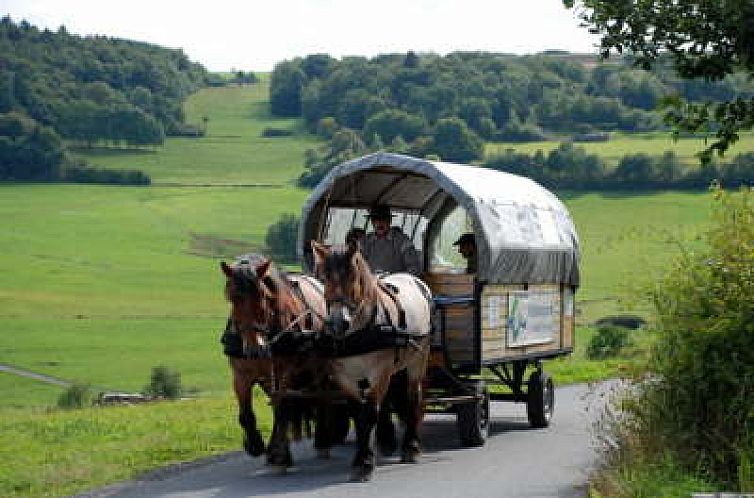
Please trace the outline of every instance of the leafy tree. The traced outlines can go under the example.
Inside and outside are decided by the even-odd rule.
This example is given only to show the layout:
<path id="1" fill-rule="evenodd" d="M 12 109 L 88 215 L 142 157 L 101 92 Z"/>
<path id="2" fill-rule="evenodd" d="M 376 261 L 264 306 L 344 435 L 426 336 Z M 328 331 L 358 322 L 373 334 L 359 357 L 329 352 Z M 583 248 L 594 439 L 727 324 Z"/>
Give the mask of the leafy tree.
<path id="1" fill-rule="evenodd" d="M 281 116 L 299 116 L 301 113 L 301 105 L 302 91 L 305 81 L 306 76 L 297 63 L 285 61 L 276 65 L 273 70 L 270 83 L 270 99 L 271 111 L 274 115 Z"/>
<path id="2" fill-rule="evenodd" d="M 165 366 L 160 365 L 152 368 L 150 379 L 150 383 L 144 387 L 144 394 L 158 398 L 173 399 L 177 399 L 182 395 L 181 378 L 180 373 Z"/>
<path id="3" fill-rule="evenodd" d="M 432 136 L 434 145 L 431 152 L 438 154 L 443 160 L 452 161 L 465 162 L 482 159 L 484 151 L 484 144 L 480 138 L 468 127 L 464 121 L 458 118 L 440 119 L 434 129 Z"/>
<path id="4" fill-rule="evenodd" d="M 301 62 L 301 68 L 308 79 L 321 78 L 319 79 L 326 78 L 335 67 L 337 61 L 328 54 L 313 54 L 305 57 Z"/>
<path id="5" fill-rule="evenodd" d="M 297 256 L 296 251 L 296 245 L 300 220 L 295 215 L 286 213 L 282 215 L 278 221 L 269 226 L 265 238 L 265 244 L 273 255 L 286 261 L 295 261 Z"/>
<path id="6" fill-rule="evenodd" d="M 31 119 L 17 113 L 0 114 L 0 180 L 24 180 L 47 181 L 57 179 L 65 157 L 64 152 L 64 146 L 60 138 L 52 128 L 43 126 Z"/>
<path id="7" fill-rule="evenodd" d="M 341 128 L 333 135 L 332 139 L 318 150 L 308 149 L 305 154 L 305 171 L 299 178 L 297 183 L 304 187 L 314 187 L 334 166 L 363 154 L 367 149 L 359 134 L 347 128 Z"/>
<path id="8" fill-rule="evenodd" d="M 636 64 L 647 69 L 668 58 L 681 78 L 700 78 L 717 81 L 739 70 L 754 75 L 754 2 L 748 0 L 651 0 L 619 1 L 609 0 L 562 0 L 567 8 L 578 7 L 579 16 L 590 31 L 601 35 L 601 51 L 605 58 L 612 52 L 629 52 L 635 56 Z M 679 97 L 668 101 L 671 107 L 666 119 L 680 130 L 695 131 L 715 130 L 716 140 L 700 154 L 703 160 L 708 161 L 715 150 L 722 155 L 738 138 L 738 131 L 754 128 L 754 98 L 736 98 L 722 102 L 688 103 Z"/>
<path id="9" fill-rule="evenodd" d="M 420 116 L 413 115 L 401 110 L 394 109 L 390 109 L 378 113 L 369 118 L 364 126 L 364 136 L 372 137 L 376 133 L 384 143 L 391 143 L 395 137 L 400 136 L 405 140 L 412 141 L 425 131 L 426 123 Z"/>
<path id="10" fill-rule="evenodd" d="M 613 173 L 614 177 L 627 184 L 641 185 L 649 183 L 652 178 L 653 172 L 653 162 L 650 155 L 643 153 L 625 155 L 620 161 L 616 169 Z"/>

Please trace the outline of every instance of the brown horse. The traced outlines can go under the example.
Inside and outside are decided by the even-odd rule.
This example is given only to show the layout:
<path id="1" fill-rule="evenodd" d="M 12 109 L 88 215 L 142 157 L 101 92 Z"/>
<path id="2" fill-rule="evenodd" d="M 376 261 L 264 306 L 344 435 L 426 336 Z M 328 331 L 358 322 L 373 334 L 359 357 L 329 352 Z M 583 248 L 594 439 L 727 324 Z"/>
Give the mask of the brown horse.
<path id="1" fill-rule="evenodd" d="M 352 480 L 364 481 L 371 479 L 374 469 L 374 453 L 372 447 L 372 433 L 393 376 L 405 370 L 402 395 L 397 398 L 405 400 L 401 415 L 406 427 L 401 448 L 403 462 L 415 462 L 420 452 L 418 428 L 423 417 L 421 386 L 428 360 L 431 307 L 431 293 L 422 281 L 408 274 L 400 273 L 378 278 L 372 274 L 367 263 L 355 244 L 330 248 L 312 241 L 316 275 L 323 280 L 328 313 L 324 334 L 337 344 L 342 344 L 344 353 L 331 358 L 330 366 L 335 381 L 352 402 L 356 412 L 357 452 L 353 461 Z"/>
<path id="2" fill-rule="evenodd" d="M 272 400 L 274 415 L 273 431 L 268 450 L 268 463 L 282 471 L 292 464 L 288 435 L 290 427 L 296 429 L 303 413 L 311 413 L 311 405 L 289 397 L 289 392 L 303 389 L 322 390 L 327 382 L 323 361 L 312 354 L 298 353 L 303 330 L 321 330 L 326 309 L 321 284 L 312 278 L 301 275 L 284 274 L 276 269 L 270 260 L 252 253 L 241 258 L 231 266 L 221 262 L 221 268 L 226 277 L 225 296 L 231 303 L 231 315 L 224 343 L 229 333 L 241 346 L 240 353 L 229 357 L 233 373 L 233 384 L 239 407 L 239 422 L 245 431 L 244 446 L 249 455 L 258 456 L 264 452 L 264 442 L 258 429 L 251 404 L 251 388 L 258 383 Z M 323 406 L 318 415 L 315 446 L 321 454 L 326 454 L 331 442 L 327 426 L 329 419 L 327 407 Z"/>

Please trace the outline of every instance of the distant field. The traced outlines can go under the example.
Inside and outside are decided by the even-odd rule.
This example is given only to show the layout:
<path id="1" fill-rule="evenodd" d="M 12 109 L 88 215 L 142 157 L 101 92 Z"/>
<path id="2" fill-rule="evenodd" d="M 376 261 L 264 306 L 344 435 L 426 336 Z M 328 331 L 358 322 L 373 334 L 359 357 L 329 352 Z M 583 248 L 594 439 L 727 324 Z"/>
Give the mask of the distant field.
<path id="1" fill-rule="evenodd" d="M 705 193 L 681 192 L 659 192 L 655 193 L 602 193 L 566 194 L 562 196 L 575 222 L 580 238 L 582 253 L 582 286 L 578 294 L 581 323 L 590 323 L 602 316 L 639 303 L 634 302 L 642 293 L 642 288 L 664 272 L 668 262 L 679 254 L 680 244 L 689 249 L 699 247 L 701 235 L 707 226 L 712 197 Z"/>
<path id="2" fill-rule="evenodd" d="M 314 137 L 305 133 L 300 120 L 273 118 L 268 111 L 268 81 L 265 77 L 257 85 L 234 86 L 204 89 L 193 96 L 186 105 L 187 122 L 201 123 L 203 115 L 209 118 L 207 136 L 199 138 L 168 138 L 161 148 L 128 151 L 106 149 L 82 150 L 76 152 L 96 167 L 138 169 L 148 173 L 154 183 L 237 183 L 288 184 L 301 173 L 303 166 L 303 154 L 306 149 L 316 146 L 317 142 Z M 275 138 L 262 138 L 261 133 L 267 127 L 295 130 L 295 137 Z"/>
<path id="3" fill-rule="evenodd" d="M 145 384 L 151 367 L 163 363 L 182 372 L 185 385 L 198 387 L 205 395 L 227 389 L 227 369 L 217 341 L 227 308 L 222 296 L 222 277 L 216 265 L 224 251 L 227 257 L 261 246 L 267 225 L 285 212 L 297 212 L 307 192 L 293 189 L 124 188 L 120 187 L 31 185 L 0 187 L 0 215 L 9 228 L 0 232 L 0 247 L 7 248 L 0 262 L 0 293 L 0 360 L 66 379 L 91 383 L 101 387 L 138 390 Z M 675 241 L 694 241 L 703 227 L 708 205 L 706 194 L 682 193 L 587 195 L 564 196 L 580 234 L 583 251 L 579 323 L 587 323 L 616 310 L 629 288 L 649 281 L 677 251 Z M 29 404 L 49 403 L 51 390 L 29 396 Z M 12 393 L 0 399 L 17 400 L 19 395 Z M 0 382 L 0 396 L 4 388 L 18 389 Z"/>
<path id="4" fill-rule="evenodd" d="M 655 156 L 661 155 L 667 151 L 673 151 L 682 161 L 685 165 L 695 167 L 698 163 L 698 158 L 694 155 L 705 147 L 703 140 L 692 138 L 684 138 L 674 141 L 669 133 L 664 132 L 631 134 L 613 133 L 609 142 L 596 142 L 574 143 L 574 145 L 584 148 L 587 152 L 598 155 L 606 161 L 609 167 L 614 167 L 622 157 L 628 154 L 644 153 Z M 487 143 L 485 152 L 487 156 L 501 153 L 507 149 L 511 149 L 533 155 L 537 150 L 541 150 L 546 154 L 557 147 L 562 142 L 558 141 L 546 141 L 544 142 L 518 143 Z M 738 154 L 748 152 L 754 152 L 754 133 L 742 134 L 740 140 L 727 152 L 724 161 Z"/>

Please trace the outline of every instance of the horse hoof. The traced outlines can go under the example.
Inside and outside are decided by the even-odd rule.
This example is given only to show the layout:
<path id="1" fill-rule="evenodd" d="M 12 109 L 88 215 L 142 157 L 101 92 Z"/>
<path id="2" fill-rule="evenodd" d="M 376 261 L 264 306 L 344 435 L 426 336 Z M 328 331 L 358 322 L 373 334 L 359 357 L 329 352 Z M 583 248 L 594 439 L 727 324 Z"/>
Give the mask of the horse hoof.
<path id="1" fill-rule="evenodd" d="M 350 481 L 353 482 L 368 482 L 372 480 L 373 474 L 373 469 L 363 468 L 354 468 L 351 474 Z"/>
<path id="2" fill-rule="evenodd" d="M 287 471 L 287 466 L 283 464 L 271 464 L 270 467 L 270 473 L 275 476 L 282 476 L 286 475 Z"/>
<path id="3" fill-rule="evenodd" d="M 319 459 L 329 459 L 330 457 L 330 449 L 328 448 L 317 448 L 316 451 L 316 457 Z"/>
<path id="4" fill-rule="evenodd" d="M 375 437 L 380 454 L 386 457 L 393 455 L 397 447 L 393 423 L 389 421 L 387 425 L 380 424 L 375 431 Z"/>
<path id="5" fill-rule="evenodd" d="M 401 463 L 417 463 L 419 458 L 420 453 L 416 451 L 404 451 L 401 456 Z"/>
<path id="6" fill-rule="evenodd" d="M 263 442 L 260 437 L 260 440 L 246 441 L 244 443 L 244 448 L 247 453 L 252 457 L 257 457 L 261 455 L 265 452 L 265 446 Z"/>

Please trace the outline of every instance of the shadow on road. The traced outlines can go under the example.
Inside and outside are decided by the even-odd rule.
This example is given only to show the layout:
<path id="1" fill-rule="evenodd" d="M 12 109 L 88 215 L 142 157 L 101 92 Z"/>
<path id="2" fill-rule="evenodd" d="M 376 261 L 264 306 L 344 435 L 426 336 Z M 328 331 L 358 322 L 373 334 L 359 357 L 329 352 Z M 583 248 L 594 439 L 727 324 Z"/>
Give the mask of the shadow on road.
<path id="1" fill-rule="evenodd" d="M 164 469 L 144 475 L 135 481 L 79 496 L 85 497 L 188 496 L 211 496 L 215 498 L 254 496 L 269 496 L 305 492 L 310 496 L 329 496 L 332 486 L 337 486 L 339 495 L 352 486 L 356 497 L 364 484 L 348 482 L 351 460 L 355 452 L 355 436 L 352 431 L 345 445 L 333 448 L 330 459 L 323 460 L 316 457 L 310 440 L 292 444 L 295 464 L 285 476 L 275 475 L 264 463 L 264 458 L 252 459 L 242 452 L 238 452 L 193 464 Z M 450 452 L 476 450 L 461 447 L 454 415 L 428 415 L 421 432 L 424 451 L 419 464 L 452 460 Z M 496 418 L 490 424 L 490 441 L 507 433 L 531 430 L 525 417 Z M 381 474 L 388 472 L 400 480 L 403 473 L 406 479 L 410 479 L 409 473 L 416 465 L 402 464 L 397 455 L 388 457 L 377 456 L 378 470 L 375 479 L 379 480 Z"/>

